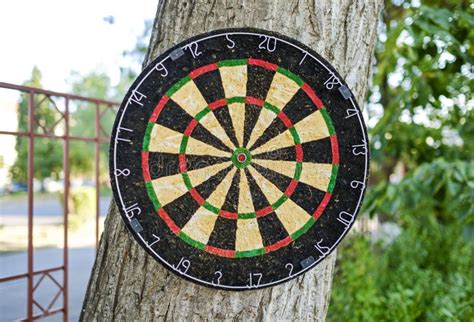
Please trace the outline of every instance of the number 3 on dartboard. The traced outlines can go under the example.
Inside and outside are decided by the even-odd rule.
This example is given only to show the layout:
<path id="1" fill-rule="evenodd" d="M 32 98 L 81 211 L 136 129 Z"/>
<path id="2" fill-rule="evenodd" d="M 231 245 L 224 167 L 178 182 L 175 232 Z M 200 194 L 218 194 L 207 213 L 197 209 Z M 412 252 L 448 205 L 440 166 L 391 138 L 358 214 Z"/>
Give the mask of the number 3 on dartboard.
<path id="1" fill-rule="evenodd" d="M 223 275 L 221 271 L 217 271 L 214 273 L 215 277 L 212 282 L 213 285 L 220 285 L 220 279 L 221 279 Z"/>
<path id="2" fill-rule="evenodd" d="M 260 36 L 260 38 L 264 38 L 262 42 L 259 44 L 258 48 L 261 49 L 265 49 L 270 52 L 274 52 L 276 50 L 277 40 L 276 38 L 267 36 Z"/>

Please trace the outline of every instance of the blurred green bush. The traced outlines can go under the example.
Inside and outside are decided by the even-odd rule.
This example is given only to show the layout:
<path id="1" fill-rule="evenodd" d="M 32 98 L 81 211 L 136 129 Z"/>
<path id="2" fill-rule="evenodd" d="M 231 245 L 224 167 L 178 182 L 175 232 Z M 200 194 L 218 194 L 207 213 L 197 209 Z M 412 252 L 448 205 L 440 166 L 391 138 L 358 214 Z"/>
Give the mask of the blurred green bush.
<path id="1" fill-rule="evenodd" d="M 388 245 L 373 241 L 368 235 L 354 234 L 347 239 L 339 249 L 337 270 L 334 278 L 333 291 L 328 320 L 333 321 L 474 321 L 474 297 L 473 284 L 474 254 L 473 250 L 474 198 L 474 163 L 459 161 L 450 163 L 443 160 L 436 160 L 431 163 L 423 165 L 408 175 L 398 184 L 382 184 L 368 193 L 366 211 L 373 213 L 384 213 L 388 220 L 397 222 L 402 228 L 401 233 L 394 242 Z"/>
<path id="2" fill-rule="evenodd" d="M 96 193 L 94 187 L 76 187 L 70 189 L 69 194 L 69 210 L 68 225 L 70 229 L 77 229 L 83 224 L 94 217 L 96 204 Z M 60 202 L 63 203 L 64 193 L 59 193 Z"/>

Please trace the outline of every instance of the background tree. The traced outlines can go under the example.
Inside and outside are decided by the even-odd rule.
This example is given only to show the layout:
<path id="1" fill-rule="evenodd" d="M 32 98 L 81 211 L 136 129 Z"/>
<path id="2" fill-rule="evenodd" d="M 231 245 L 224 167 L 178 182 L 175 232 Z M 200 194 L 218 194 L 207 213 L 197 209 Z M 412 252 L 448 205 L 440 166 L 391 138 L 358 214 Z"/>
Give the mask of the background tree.
<path id="1" fill-rule="evenodd" d="M 101 99 L 109 99 L 115 95 L 115 89 L 111 86 L 110 78 L 104 73 L 99 70 L 82 75 L 77 72 L 72 73 L 69 80 L 71 84 L 72 92 L 79 95 Z M 93 103 L 82 102 L 81 105 L 75 105 L 71 110 L 71 119 L 70 134 L 76 136 L 95 137 L 96 133 L 95 123 L 96 117 L 96 105 Z M 95 155 L 95 145 L 88 142 L 77 141 L 72 143 L 70 149 L 71 173 L 76 176 L 91 177 L 94 171 L 94 163 L 91 157 Z M 100 162 L 99 166 L 101 175 L 101 182 L 108 181 L 108 145 L 101 145 L 100 150 Z M 111 132 L 114 119 L 113 112 L 102 114 L 101 121 L 102 125 L 105 130 Z M 102 107 L 101 113 L 104 107 Z"/>
<path id="2" fill-rule="evenodd" d="M 62 147 L 61 142 L 53 139 L 36 139 L 34 147 L 34 177 L 41 181 L 41 191 L 46 190 L 43 183 L 46 178 L 50 178 L 58 179 L 62 168 Z M 34 99 L 34 115 L 33 132 L 44 134 L 55 134 L 54 126 L 60 117 L 58 111 L 54 108 L 53 104 L 48 98 L 43 95 L 36 95 Z M 17 157 L 15 162 L 10 169 L 11 176 L 13 181 L 27 183 L 27 166 L 28 140 L 22 137 L 17 137 L 16 142 L 15 149 L 17 153 Z M 22 93 L 18 107 L 18 131 L 23 132 L 28 132 L 28 103 L 29 95 Z M 41 81 L 42 75 L 38 68 L 34 67 L 32 71 L 32 75 L 30 80 L 25 82 L 24 85 L 38 88 L 42 88 Z"/>
<path id="3" fill-rule="evenodd" d="M 142 250 L 126 230 L 116 206 L 113 202 L 105 223 L 105 229 L 88 288 L 80 320 L 159 320 L 244 319 L 286 320 L 299 319 L 322 321 L 326 314 L 331 286 L 334 255 L 330 256 L 315 269 L 292 281 L 272 288 L 241 293 L 235 293 L 214 290 L 193 284 L 175 276 L 157 263 Z M 230 3 L 223 1 L 160 1 L 152 31 L 151 40 L 144 66 L 167 48 L 193 35 L 218 28 L 247 26 L 275 30 L 306 43 L 331 62 L 346 80 L 360 102 L 364 101 L 367 88 L 367 78 L 370 73 L 370 63 L 376 38 L 377 20 L 381 7 L 380 1 L 352 1 L 330 0 L 314 2 L 290 1 L 285 0 L 265 2 L 234 1 Z"/>
<path id="4" fill-rule="evenodd" d="M 136 65 L 140 66 L 143 62 L 143 60 L 147 52 L 150 38 L 153 26 L 153 20 L 145 20 L 144 24 L 144 28 L 141 34 L 137 38 L 134 48 L 127 50 L 123 51 L 123 57 L 128 61 L 128 65 L 123 66 L 120 68 L 121 74 L 121 81 L 117 87 L 117 94 L 119 94 L 118 98 L 120 99 L 126 92 L 128 88 L 136 77 L 138 76 L 138 72 L 134 67 Z M 129 85 L 125 87 L 124 85 Z"/>

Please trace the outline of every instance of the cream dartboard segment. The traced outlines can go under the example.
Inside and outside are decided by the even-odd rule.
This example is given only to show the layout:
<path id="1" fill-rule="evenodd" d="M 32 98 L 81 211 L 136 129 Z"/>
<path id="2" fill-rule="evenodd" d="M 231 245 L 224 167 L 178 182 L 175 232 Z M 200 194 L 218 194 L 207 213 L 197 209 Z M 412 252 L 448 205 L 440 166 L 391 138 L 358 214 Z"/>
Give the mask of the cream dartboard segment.
<path id="1" fill-rule="evenodd" d="M 123 218 L 132 235 L 157 261 L 180 276 L 207 286 L 232 290 L 245 290 L 270 286 L 289 280 L 315 266 L 333 250 L 352 226 L 363 199 L 368 174 L 369 158 L 366 130 L 361 113 L 351 92 L 333 67 L 311 49 L 296 41 L 272 32 L 252 29 L 226 29 L 198 36 L 181 43 L 160 56 L 143 71 L 132 86 L 124 100 L 115 122 L 110 154 L 110 169 L 113 192 Z"/>

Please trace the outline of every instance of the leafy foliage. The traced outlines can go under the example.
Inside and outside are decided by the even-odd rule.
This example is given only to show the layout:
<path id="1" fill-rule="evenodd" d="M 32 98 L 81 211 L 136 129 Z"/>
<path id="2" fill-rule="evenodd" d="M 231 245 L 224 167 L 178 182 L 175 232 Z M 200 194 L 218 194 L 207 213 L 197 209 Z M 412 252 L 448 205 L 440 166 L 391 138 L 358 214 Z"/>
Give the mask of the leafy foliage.
<path id="1" fill-rule="evenodd" d="M 474 197 L 474 171 L 473 162 L 458 162 L 451 163 L 441 160 L 437 160 L 432 163 L 421 166 L 411 174 L 406 176 L 399 184 L 381 186 L 375 189 L 368 204 L 372 206 L 371 212 L 385 214 L 400 224 L 403 231 L 393 243 L 385 246 L 380 243 L 375 243 L 366 235 L 351 236 L 342 246 L 338 255 L 339 263 L 335 277 L 329 316 L 329 320 L 337 321 L 471 321 L 474 317 L 474 294 L 471 270 L 474 266 L 474 256 L 472 245 L 466 237 L 472 237 L 472 232 L 466 234 L 465 228 L 474 221 L 473 203 Z"/>
<path id="2" fill-rule="evenodd" d="M 372 157 L 370 184 L 362 213 L 378 219 L 395 223 L 401 228 L 401 234 L 391 243 L 381 243 L 366 233 L 353 234 L 339 247 L 338 260 L 328 317 L 329 321 L 474 321 L 474 294 L 472 272 L 474 261 L 474 140 L 473 58 L 474 54 L 474 6 L 467 1 L 394 1 L 386 1 L 376 55 L 377 62 L 368 104 Z"/>
<path id="3" fill-rule="evenodd" d="M 474 161 L 460 161 L 448 162 L 443 159 L 438 159 L 430 163 L 426 163 L 417 168 L 413 173 L 407 176 L 397 185 L 382 182 L 371 190 L 367 197 L 366 210 L 369 214 L 384 214 L 392 220 L 397 220 L 403 227 L 412 224 L 411 220 L 425 213 L 444 224 L 453 224 L 458 223 L 468 226 L 474 224 L 474 168 Z"/>
<path id="4" fill-rule="evenodd" d="M 375 175 L 378 179 L 386 179 L 391 173 L 397 161 L 401 161 L 405 167 L 409 170 L 424 162 L 428 162 L 440 156 L 450 160 L 469 158 L 474 152 L 474 119 L 472 93 L 474 82 L 472 68 L 474 60 L 474 8 L 466 1 L 431 1 L 418 7 L 412 7 L 408 1 L 397 5 L 387 1 L 384 16 L 384 26 L 376 52 L 377 63 L 368 110 L 372 122 L 377 121 L 370 131 L 373 157 L 376 162 Z"/>

